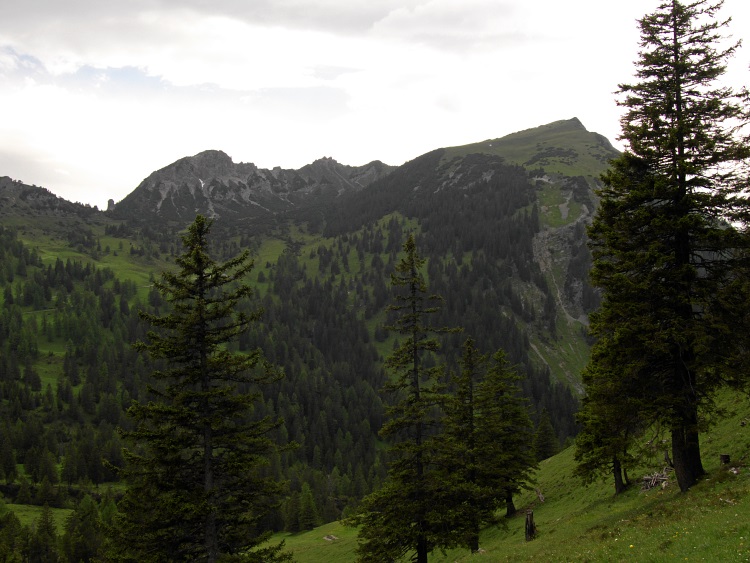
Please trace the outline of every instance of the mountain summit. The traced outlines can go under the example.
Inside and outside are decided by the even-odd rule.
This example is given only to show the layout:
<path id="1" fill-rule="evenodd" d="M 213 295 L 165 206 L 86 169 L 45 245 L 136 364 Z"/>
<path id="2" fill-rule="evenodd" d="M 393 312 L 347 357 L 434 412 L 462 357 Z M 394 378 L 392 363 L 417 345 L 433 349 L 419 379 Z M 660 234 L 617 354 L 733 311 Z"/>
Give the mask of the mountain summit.
<path id="1" fill-rule="evenodd" d="M 282 213 L 310 221 L 320 221 L 329 207 L 341 196 L 358 192 L 382 179 L 397 168 L 375 161 L 356 167 L 344 165 L 329 157 L 322 158 L 297 170 L 276 168 L 262 169 L 251 163 L 235 163 L 224 151 L 208 150 L 189 157 L 185 157 L 151 174 L 130 194 L 110 210 L 114 217 L 139 221 L 165 221 L 185 224 L 200 213 L 230 225 L 250 219 L 259 225 Z M 604 136 L 587 131 L 578 118 L 571 118 L 510 134 L 504 137 L 467 145 L 442 149 L 440 162 L 459 161 L 470 155 L 484 155 L 501 158 L 504 162 L 521 166 L 529 170 L 570 177 L 579 176 L 597 177 L 618 153 Z M 424 155 L 398 168 L 410 167 L 424 159 Z M 443 178 L 444 183 L 456 183 L 457 177 Z"/>
<path id="2" fill-rule="evenodd" d="M 130 194 L 114 207 L 113 216 L 123 218 L 151 218 L 168 221 L 185 222 L 192 220 L 199 213 L 231 223 L 238 220 L 261 217 L 295 209 L 315 198 L 316 204 L 336 198 L 340 194 L 361 189 L 390 172 L 394 168 L 377 161 L 357 167 L 343 165 L 330 158 L 322 158 L 298 170 L 262 169 L 251 163 L 234 163 L 230 156 L 220 150 L 207 150 L 190 157 L 185 157 L 151 174 Z"/>

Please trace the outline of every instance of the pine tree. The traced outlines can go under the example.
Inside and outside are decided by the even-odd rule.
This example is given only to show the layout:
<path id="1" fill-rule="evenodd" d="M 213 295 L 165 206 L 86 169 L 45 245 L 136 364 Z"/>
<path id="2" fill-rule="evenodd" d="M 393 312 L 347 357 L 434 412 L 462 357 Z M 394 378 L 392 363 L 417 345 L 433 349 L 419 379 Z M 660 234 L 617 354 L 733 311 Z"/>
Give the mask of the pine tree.
<path id="1" fill-rule="evenodd" d="M 33 525 L 28 541 L 27 552 L 28 560 L 43 563 L 57 563 L 59 560 L 58 545 L 57 547 L 58 539 L 56 528 L 49 505 L 45 504 L 40 515 Z"/>
<path id="2" fill-rule="evenodd" d="M 500 496 L 492 499 L 505 501 L 507 517 L 516 513 L 512 497 L 533 482 L 533 472 L 537 466 L 533 446 L 533 425 L 530 418 L 528 401 L 522 397 L 519 384 L 521 377 L 510 365 L 503 350 L 499 350 L 493 355 L 485 378 L 478 386 L 476 394 L 476 403 L 480 413 L 477 424 L 479 454 L 479 481 L 496 496 L 500 490 Z"/>
<path id="3" fill-rule="evenodd" d="M 128 411 L 137 427 L 124 435 L 135 445 L 125 453 L 128 464 L 123 473 L 129 488 L 119 506 L 120 512 L 113 527 L 115 546 L 112 555 L 125 560 L 152 561 L 198 560 L 212 562 L 229 556 L 249 561 L 275 561 L 288 559 L 279 546 L 258 547 L 269 538 L 259 527 L 259 520 L 274 507 L 281 486 L 264 477 L 260 471 L 275 448 L 267 434 L 280 423 L 268 418 L 252 419 L 253 404 L 262 399 L 257 387 L 278 377 L 278 373 L 263 359 L 259 349 L 249 354 L 232 354 L 225 346 L 261 316 L 258 310 L 252 316 L 237 312 L 238 301 L 251 296 L 251 289 L 244 281 L 253 266 L 246 253 L 219 265 L 208 254 L 210 222 L 199 215 L 183 237 L 184 253 L 176 259 L 180 271 L 164 273 L 153 285 L 171 305 L 171 311 L 161 317 L 142 313 L 142 317 L 158 329 L 148 332 L 148 341 L 135 344 L 163 367 L 152 372 L 151 400 L 147 403 L 135 403 Z"/>
<path id="4" fill-rule="evenodd" d="M 103 537 L 102 526 L 97 506 L 95 502 L 89 495 L 85 495 L 75 510 L 66 520 L 65 529 L 62 539 L 62 552 L 68 562 L 87 563 L 96 559 L 100 554 L 100 550 L 103 543 Z"/>
<path id="5" fill-rule="evenodd" d="M 574 473 L 587 485 L 597 478 L 611 472 L 616 494 L 623 492 L 628 485 L 627 470 L 638 458 L 631 453 L 636 445 L 635 440 L 643 431 L 640 420 L 638 406 L 643 394 L 643 389 L 633 388 L 634 378 L 630 377 L 628 367 L 617 360 L 615 335 L 600 338 L 593 347 L 590 361 L 582 375 L 582 381 L 586 389 L 586 395 L 576 416 L 581 428 L 576 440 L 575 459 L 577 463 Z"/>
<path id="6" fill-rule="evenodd" d="M 616 337 L 616 345 L 610 349 L 634 381 L 626 387 L 642 391 L 637 410 L 644 426 L 657 423 L 671 431 L 673 461 L 678 484 L 684 492 L 703 474 L 699 443 L 702 409 L 710 407 L 715 391 L 727 383 L 746 383 L 748 317 L 747 271 L 750 242 L 746 228 L 750 210 L 747 198 L 749 145 L 741 130 L 748 122 L 748 93 L 714 85 L 739 44 L 723 48 L 721 31 L 729 22 L 716 19 L 720 5 L 701 0 L 687 4 L 671 0 L 640 20 L 642 50 L 636 63 L 638 83 L 619 86 L 623 99 L 622 137 L 630 147 L 603 177 L 604 187 L 600 190 L 601 206 L 589 231 L 593 257 L 592 282 L 603 290 L 602 306 L 592 322 L 592 333 L 599 338 Z M 593 369 L 590 374 L 607 378 L 608 370 Z"/>
<path id="7" fill-rule="evenodd" d="M 500 490 L 487 490 L 480 481 L 481 450 L 477 420 L 480 410 L 475 399 L 477 385 L 486 371 L 488 358 L 480 353 L 473 340 L 469 338 L 464 342 L 459 374 L 454 375 L 455 392 L 446 402 L 445 432 L 440 439 L 441 465 L 451 483 L 450 488 L 456 523 L 452 526 L 452 531 L 457 537 L 457 542 L 466 546 L 474 553 L 479 550 L 479 533 L 482 523 L 489 520 L 494 514 L 496 507 L 493 493 L 501 494 Z"/>
<path id="8" fill-rule="evenodd" d="M 559 449 L 559 441 L 552 425 L 550 416 L 547 409 L 543 408 L 539 418 L 536 431 L 534 435 L 533 442 L 534 455 L 537 461 L 542 461 L 558 453 Z"/>
<path id="9" fill-rule="evenodd" d="M 445 429 L 441 445 L 442 463 L 451 492 L 455 521 L 451 527 L 452 534 L 458 534 L 458 543 L 465 545 L 474 553 L 479 550 L 479 532 L 482 525 L 495 522 L 495 512 L 505 503 L 507 515 L 515 513 L 512 497 L 530 481 L 536 464 L 532 447 L 533 427 L 528 412 L 527 401 L 521 397 L 518 385 L 519 376 L 510 368 L 502 350 L 495 352 L 491 361 L 476 348 L 473 339 L 469 338 L 464 343 L 459 373 L 454 378 L 456 390 L 447 403 Z"/>
<path id="10" fill-rule="evenodd" d="M 305 482 L 302 486 L 301 492 L 299 498 L 299 528 L 302 530 L 310 530 L 319 525 L 320 523 L 320 518 L 310 485 Z"/>
<path id="11" fill-rule="evenodd" d="M 396 266 L 390 282 L 396 291 L 388 311 L 396 315 L 394 322 L 386 328 L 399 334 L 402 340 L 385 363 L 392 377 L 384 389 L 395 397 L 395 402 L 386 408 L 387 419 L 380 432 L 381 436 L 393 441 L 387 479 L 381 489 L 365 497 L 351 523 L 360 526 L 358 554 L 362 561 L 379 561 L 397 560 L 411 552 L 416 563 L 426 563 L 429 552 L 450 542 L 450 526 L 453 521 L 446 500 L 441 475 L 436 469 L 437 431 L 442 413 L 440 407 L 445 401 L 444 386 L 439 382 L 444 370 L 442 366 L 425 360 L 440 349 L 436 335 L 452 330 L 429 325 L 428 317 L 439 311 L 440 296 L 429 294 L 422 272 L 425 260 L 418 255 L 414 236 L 410 235 L 403 246 L 405 254 Z"/>

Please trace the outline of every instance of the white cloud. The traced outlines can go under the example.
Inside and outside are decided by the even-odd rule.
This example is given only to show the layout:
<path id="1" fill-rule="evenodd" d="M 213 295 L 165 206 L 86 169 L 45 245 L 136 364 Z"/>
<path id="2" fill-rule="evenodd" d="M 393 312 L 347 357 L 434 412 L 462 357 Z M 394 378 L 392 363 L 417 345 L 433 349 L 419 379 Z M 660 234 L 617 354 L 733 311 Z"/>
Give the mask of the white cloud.
<path id="1" fill-rule="evenodd" d="M 519 2 L 515 0 L 315 0 L 186 0 L 178 4 L 151 0 L 28 0 L 0 5 L 0 174 L 45 186 L 67 198 L 105 205 L 108 198 L 121 199 L 152 171 L 186 155 L 213 148 L 261 166 L 298 168 L 324 155 L 348 164 L 361 164 L 377 158 L 396 165 L 437 147 L 475 142 L 560 119 L 579 117 L 585 126 L 614 140 L 619 132 L 619 111 L 612 96 L 619 82 L 629 82 L 639 41 L 635 20 L 656 7 L 652 0 L 603 4 L 593 0 Z M 724 12 L 735 17 L 731 30 L 738 39 L 750 31 L 750 18 L 744 0 L 727 0 Z M 745 80 L 750 56 L 745 49 L 734 65 Z"/>

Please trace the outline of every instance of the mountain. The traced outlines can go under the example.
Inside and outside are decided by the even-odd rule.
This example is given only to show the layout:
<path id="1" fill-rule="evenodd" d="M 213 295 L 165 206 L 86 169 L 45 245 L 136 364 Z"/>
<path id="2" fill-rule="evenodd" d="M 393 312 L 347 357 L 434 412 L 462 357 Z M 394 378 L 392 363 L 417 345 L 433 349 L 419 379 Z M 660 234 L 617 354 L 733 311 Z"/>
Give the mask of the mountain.
<path id="1" fill-rule="evenodd" d="M 474 299 L 488 299 L 486 292 L 454 282 L 455 270 L 473 271 L 473 282 L 492 286 L 497 309 L 519 329 L 514 339 L 528 341 L 524 344 L 503 342 L 503 346 L 516 347 L 518 361 L 542 365 L 554 380 L 579 389 L 579 374 L 588 357 L 588 345 L 583 337 L 588 314 L 597 304 L 597 297 L 587 281 L 590 258 L 584 233 L 597 204 L 594 189 L 609 160 L 619 154 L 604 136 L 588 131 L 576 117 L 468 145 L 436 149 L 395 168 L 376 161 L 356 168 L 325 157 L 298 170 L 262 169 L 250 163 L 235 163 L 226 153 L 213 149 L 179 160 L 149 175 L 133 192 L 104 213 L 60 200 L 42 188 L 14 188 L 14 197 L 6 187 L 5 208 L 20 214 L 64 214 L 120 224 L 116 233 L 142 236 L 138 251 L 153 256 L 175 246 L 175 234 L 200 212 L 216 219 L 216 235 L 225 238 L 240 235 L 239 245 L 260 244 L 264 237 L 280 237 L 284 246 L 297 250 L 301 244 L 287 232 L 289 225 L 303 225 L 311 233 L 345 240 L 369 225 L 382 225 L 383 218 L 400 217 L 421 231 L 424 254 L 449 268 L 438 279 L 438 287 L 452 294 L 454 287 L 475 295 Z M 93 248 L 94 232 L 80 226 L 67 240 L 86 240 L 85 248 Z M 517 329 L 500 327 L 497 320 L 484 322 L 483 332 L 500 330 L 515 333 Z M 474 320 L 475 309 L 460 307 L 462 313 Z M 396 230 L 388 250 L 399 249 Z M 370 308 L 383 306 L 382 300 L 370 304 Z M 19 186 L 7 178 L 4 185 Z M 461 318 L 447 319 L 462 324 Z"/>
<path id="2" fill-rule="evenodd" d="M 330 158 L 322 158 L 298 170 L 262 169 L 251 163 L 234 163 L 228 155 L 219 150 L 208 150 L 193 156 L 183 158 L 151 174 L 130 194 L 114 206 L 112 216 L 119 218 L 138 218 L 142 220 L 184 222 L 191 221 L 198 212 L 226 223 L 234 223 L 250 219 L 265 218 L 301 207 L 317 207 L 344 193 L 359 191 L 394 168 L 377 161 L 357 167 L 343 165 Z"/>
<path id="3" fill-rule="evenodd" d="M 555 174 L 565 176 L 590 176 L 597 177 L 608 164 L 609 160 L 616 157 L 619 153 L 603 135 L 587 131 L 578 118 L 571 118 L 514 133 L 498 139 L 494 139 L 449 149 L 448 158 L 475 153 L 489 154 L 500 156 L 509 162 L 523 166 L 528 169 L 539 169 L 548 174 Z"/>
<path id="4" fill-rule="evenodd" d="M 63 218 L 80 217 L 87 217 L 96 212 L 96 208 L 78 203 L 72 203 L 55 195 L 45 188 L 26 184 L 6 176 L 0 178 L 0 218 L 14 218 L 26 216 L 35 217 L 43 216 Z"/>
<path id="5" fill-rule="evenodd" d="M 584 334 L 588 314 L 599 302 L 587 279 L 590 262 L 585 230 L 596 208 L 595 189 L 608 162 L 619 154 L 603 136 L 586 130 L 577 118 L 558 121 L 496 139 L 469 145 L 439 149 L 409 161 L 359 194 L 347 194 L 336 201 L 327 215 L 325 236 L 342 236 L 394 212 L 419 221 L 427 256 L 451 257 L 461 267 L 476 269 L 484 258 L 492 264 L 482 282 L 495 288 L 498 307 L 525 329 L 529 353 L 549 369 L 553 378 L 579 389 L 579 373 L 589 356 Z M 451 292 L 456 285 L 454 277 L 448 273 L 445 291 Z M 497 286 L 508 284 L 501 292 Z"/>
<path id="6" fill-rule="evenodd" d="M 244 352 L 260 348 L 286 375 L 267 389 L 255 415 L 284 418 L 275 438 L 301 445 L 271 464 L 274 477 L 291 482 L 292 494 L 269 527 L 296 531 L 302 486 L 309 484 L 322 522 L 338 519 L 383 481 L 387 464 L 378 435 L 384 419 L 384 360 L 398 343 L 387 308 L 394 296 L 389 283 L 407 233 L 414 232 L 430 290 L 445 299 L 434 326 L 463 327 L 464 332 L 444 336 L 439 357 L 429 358 L 454 370 L 464 338 L 472 336 L 481 352 L 491 354 L 501 348 L 518 372 L 535 421 L 547 410 L 561 444 L 576 434 L 575 416 L 581 371 L 590 353 L 584 327 L 598 297 L 586 281 L 590 262 L 585 229 L 596 207 L 595 187 L 608 159 L 618 154 L 607 141 L 572 118 L 472 145 L 436 149 L 396 168 L 375 162 L 363 167 L 347 167 L 325 158 L 298 170 L 261 170 L 251 164 L 236 164 L 224 152 L 210 151 L 180 160 L 152 174 L 112 210 L 104 211 L 63 201 L 46 190 L 5 179 L 0 182 L 0 347 L 0 445 L 11 444 L 16 464 L 7 463 L 6 474 L 21 464 L 37 488 L 45 474 L 56 479 L 58 465 L 65 481 L 75 487 L 116 479 L 108 467 L 120 464 L 121 444 L 114 427 L 130 423 L 125 413 L 132 400 L 148 400 L 149 366 L 129 344 L 147 336 L 139 311 L 162 315 L 168 306 L 152 283 L 159 273 L 172 268 L 181 249 L 178 234 L 201 211 L 215 218 L 210 254 L 222 262 L 247 249 L 256 259 L 249 279 L 256 296 L 241 305 L 243 312 L 262 305 L 264 318 L 232 348 Z M 23 497 L 18 489 L 7 489 L 5 498 Z"/>

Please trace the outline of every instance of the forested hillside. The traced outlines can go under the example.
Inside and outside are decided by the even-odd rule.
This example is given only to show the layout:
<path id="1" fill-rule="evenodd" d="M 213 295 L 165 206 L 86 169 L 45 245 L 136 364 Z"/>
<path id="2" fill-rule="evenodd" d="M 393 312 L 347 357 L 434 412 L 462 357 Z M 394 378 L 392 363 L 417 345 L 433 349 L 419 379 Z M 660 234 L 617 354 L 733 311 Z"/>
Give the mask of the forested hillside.
<path id="1" fill-rule="evenodd" d="M 392 297 L 390 278 L 410 232 L 427 260 L 425 274 L 432 289 L 446 300 L 436 323 L 464 328 L 464 333 L 443 335 L 441 359 L 455 372 L 465 337 L 471 335 L 481 350 L 505 349 L 509 363 L 519 372 L 533 423 L 552 420 L 552 452 L 576 433 L 578 366 L 585 358 L 587 348 L 582 329 L 595 298 L 585 279 L 589 261 L 583 229 L 593 210 L 592 177 L 547 174 L 536 160 L 531 171 L 496 154 L 477 152 L 446 158 L 450 152 L 442 149 L 420 157 L 357 192 L 344 193 L 324 209 L 314 205 L 282 213 L 261 225 L 215 222 L 211 253 L 224 261 L 249 248 L 256 261 L 249 280 L 256 295 L 240 304 L 241 311 L 263 307 L 263 318 L 231 345 L 234 351 L 261 350 L 286 376 L 266 388 L 253 416 L 284 419 L 272 437 L 279 443 L 295 442 L 299 447 L 276 455 L 266 470 L 273 479 L 289 481 L 288 495 L 264 525 L 274 530 L 299 531 L 349 514 L 361 498 L 380 487 L 388 466 L 378 433 L 383 423 L 384 360 L 400 342 L 384 328 L 391 322 L 385 310 Z M 154 366 L 130 346 L 147 332 L 137 313 L 164 314 L 169 307 L 151 282 L 181 251 L 178 234 L 186 226 L 173 221 L 143 223 L 142 217 L 124 218 L 82 206 L 65 207 L 48 193 L 43 212 L 27 197 L 21 213 L 11 205 L 4 206 L 0 271 L 3 299 L 0 319 L 3 491 L 7 501 L 71 508 L 88 493 L 113 506 L 121 494 L 116 468 L 122 466 L 122 441 L 116 429 L 131 430 L 132 420 L 125 414 L 132 402 L 148 400 L 147 383 Z M 575 134 L 589 134 L 578 123 Z"/>
<path id="2" fill-rule="evenodd" d="M 686 5 L 674 0 L 639 20 L 641 39 L 634 82 L 618 87 L 624 154 L 575 118 L 460 147 L 440 148 L 395 168 L 376 161 L 354 168 L 324 158 L 299 170 L 262 170 L 213 149 L 177 161 L 148 176 L 129 196 L 106 211 L 57 198 L 50 191 L 1 176 L 0 185 L 0 559 L 39 561 L 290 561 L 295 554 L 276 539 L 336 521 L 358 530 L 357 546 L 333 553 L 366 562 L 419 561 L 455 549 L 481 554 L 480 540 L 498 550 L 502 515 L 545 504 L 545 487 L 554 495 L 541 538 L 569 524 L 573 510 L 587 515 L 567 528 L 574 547 L 524 550 L 526 555 L 562 553 L 586 560 L 699 553 L 696 546 L 671 548 L 688 526 L 657 540 L 659 519 L 685 521 L 704 509 L 727 550 L 746 556 L 746 528 L 731 521 L 746 512 L 747 419 L 750 277 L 748 92 L 717 84 L 739 46 L 723 33 L 732 18 L 716 19 L 722 4 L 702 0 Z M 587 486 L 603 477 L 613 480 L 618 517 L 595 515 L 603 503 L 565 481 L 574 477 Z M 642 487 L 653 491 L 645 504 L 631 493 L 636 471 L 651 470 Z M 526 546 L 541 535 L 528 511 L 525 530 Z M 675 486 L 699 502 L 667 500 Z M 546 460 L 574 441 L 550 471 Z M 700 553 L 716 559 L 718 550 L 702 545 Z"/>

